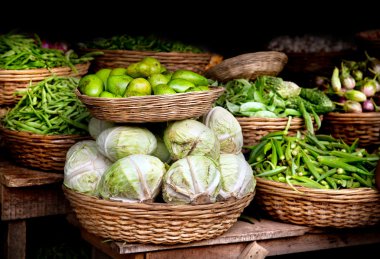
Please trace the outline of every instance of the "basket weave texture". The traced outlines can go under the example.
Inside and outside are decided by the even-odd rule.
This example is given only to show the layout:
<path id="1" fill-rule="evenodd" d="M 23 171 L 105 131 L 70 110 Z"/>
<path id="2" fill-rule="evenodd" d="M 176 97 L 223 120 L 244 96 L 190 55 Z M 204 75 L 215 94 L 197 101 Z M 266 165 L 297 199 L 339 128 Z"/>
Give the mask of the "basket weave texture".
<path id="1" fill-rule="evenodd" d="M 108 68 L 127 67 L 131 64 L 141 61 L 143 58 L 149 56 L 158 59 L 162 65 L 164 65 L 169 71 L 173 71 L 177 70 L 182 69 L 190 70 L 201 74 L 205 71 L 208 66 L 212 61 L 213 54 L 209 53 L 193 53 L 171 52 L 142 51 L 122 50 L 114 50 L 92 49 L 85 49 L 84 52 L 99 51 L 104 52 L 104 55 L 100 55 L 96 57 L 93 63 L 94 65 L 94 69 L 97 70 L 101 68 Z"/>
<path id="2" fill-rule="evenodd" d="M 295 187 L 299 192 L 294 191 L 288 184 L 268 180 L 257 177 L 256 195 L 255 200 L 259 207 L 273 218 L 287 222 L 302 225 L 321 227 L 348 228 L 360 227 L 374 225 L 380 223 L 380 192 L 369 188 L 361 188 L 334 190 L 314 189 L 296 186 Z"/>
<path id="3" fill-rule="evenodd" d="M 168 95 L 158 95 L 138 96 L 123 98 L 107 98 L 91 97 L 81 94 L 78 89 L 75 92 L 81 101 L 86 105 L 92 116 L 98 119 L 122 123 L 135 123 L 160 122 L 184 119 L 198 117 L 206 113 L 211 109 L 213 104 L 216 100 L 225 90 L 223 87 L 211 87 L 206 91 L 201 91 L 184 93 L 180 93 Z"/>
<path id="4" fill-rule="evenodd" d="M 71 135 L 43 135 L 20 131 L 10 130 L 0 126 L 0 132 L 3 137 L 3 140 L 6 148 L 10 153 L 11 158 L 18 163 L 26 167 L 50 171 L 63 171 L 66 158 L 66 154 L 69 148 L 78 141 L 91 138 L 89 136 Z"/>
<path id="5" fill-rule="evenodd" d="M 277 76 L 283 69 L 288 60 L 288 59 L 285 53 L 274 51 L 262 51 L 260 52 L 248 53 L 236 56 L 225 60 L 220 63 L 209 69 L 205 71 L 205 76 L 222 82 L 226 82 L 235 79 L 243 79 L 252 80 L 256 79 L 259 75 Z"/>
<path id="6" fill-rule="evenodd" d="M 243 142 L 244 146 L 250 146 L 258 144 L 261 138 L 271 132 L 280 131 L 285 129 L 288 121 L 288 117 L 284 118 L 269 118 L 247 117 L 236 117 L 242 129 L 243 137 Z M 303 118 L 294 117 L 296 118 L 292 118 L 290 126 L 288 130 L 288 135 L 296 135 L 297 131 L 306 132 L 306 127 Z M 317 126 L 314 122 L 314 118 L 313 120 L 314 130 L 317 130 Z M 323 116 L 320 116 L 321 121 L 323 120 Z"/>
<path id="7" fill-rule="evenodd" d="M 333 137 L 340 138 L 348 144 L 352 144 L 355 140 L 355 139 L 359 138 L 359 146 L 365 147 L 373 145 L 380 145 L 380 112 L 347 113 L 329 112 L 331 113 L 326 114 L 323 125 L 323 130 L 330 133 Z"/>
<path id="8" fill-rule="evenodd" d="M 242 199 L 203 205 L 174 205 L 163 203 L 128 203 L 124 202 L 103 200 L 92 196 L 81 194 L 63 186 L 63 190 L 73 209 L 80 223 L 88 232 L 106 239 L 110 239 L 128 242 L 163 244 L 190 243 L 190 242 L 214 238 L 224 233 L 235 223 L 245 207 L 253 200 L 254 192 L 246 196 Z"/>
<path id="9" fill-rule="evenodd" d="M 70 67 L 59 67 L 48 69 L 43 68 L 39 69 L 10 70 L 0 70 L 0 105 L 12 105 L 16 103 L 21 97 L 14 94 L 18 91 L 24 90 L 26 88 L 32 83 L 34 84 L 45 79 L 46 78 L 53 75 L 60 76 L 81 76 L 85 75 L 88 71 L 90 63 L 84 63 L 76 65 L 77 73 L 73 71 Z"/>

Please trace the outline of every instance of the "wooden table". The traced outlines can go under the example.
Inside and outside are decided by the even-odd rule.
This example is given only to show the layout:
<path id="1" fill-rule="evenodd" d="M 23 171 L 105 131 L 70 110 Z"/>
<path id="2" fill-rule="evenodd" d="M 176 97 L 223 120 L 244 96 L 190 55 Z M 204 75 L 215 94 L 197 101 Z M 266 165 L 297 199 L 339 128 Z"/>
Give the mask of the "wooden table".
<path id="1" fill-rule="evenodd" d="M 229 259 L 244 258 L 263 258 L 267 256 L 279 255 L 318 250 L 378 243 L 380 246 L 380 226 L 374 226 L 366 228 L 348 229 L 335 229 L 326 230 L 277 222 L 266 219 L 259 220 L 261 221 L 254 220 L 254 224 L 242 221 L 237 221 L 232 228 L 222 235 L 214 239 L 200 241 L 187 244 L 169 245 L 129 244 L 110 241 L 106 242 L 102 239 L 89 233 L 82 229 L 81 232 L 82 238 L 93 246 L 93 259 L 99 258 L 116 258 L 151 259 L 178 258 L 195 259 L 206 258 L 210 259 L 217 258 Z"/>
<path id="2" fill-rule="evenodd" d="M 0 152 L 0 187 L 1 219 L 7 226 L 6 240 L 4 252 L 5 256 L 0 254 L 0 258 L 17 259 L 22 259 L 26 257 L 26 220 L 31 218 L 63 214 L 69 212 L 69 205 L 63 194 L 62 188 L 63 174 L 46 172 L 24 168 L 11 163 L 5 156 L 4 152 Z"/>

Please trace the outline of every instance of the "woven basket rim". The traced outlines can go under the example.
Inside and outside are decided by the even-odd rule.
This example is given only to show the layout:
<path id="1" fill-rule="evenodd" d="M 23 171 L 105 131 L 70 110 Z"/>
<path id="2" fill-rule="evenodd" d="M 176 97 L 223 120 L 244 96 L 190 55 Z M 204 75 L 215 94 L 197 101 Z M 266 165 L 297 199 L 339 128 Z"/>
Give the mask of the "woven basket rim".
<path id="1" fill-rule="evenodd" d="M 60 139 L 69 139 L 78 138 L 89 137 L 86 135 L 71 134 L 67 134 L 57 135 L 59 134 L 51 135 L 47 135 L 34 133 L 26 131 L 22 131 L 12 130 L 4 127 L 4 125 L 0 124 L 0 133 L 4 133 L 3 135 L 4 137 L 11 136 L 17 136 L 25 138 L 40 139 L 53 139 L 51 140 Z"/>
<path id="2" fill-rule="evenodd" d="M 87 195 L 71 189 L 66 186 L 62 184 L 63 191 L 73 195 L 80 198 L 93 202 L 94 204 L 103 205 L 112 208 L 138 209 L 150 211 L 165 211 L 169 210 L 174 211 L 195 211 L 199 210 L 201 212 L 205 209 L 222 208 L 231 205 L 235 204 L 238 200 L 232 199 L 225 201 L 221 201 L 209 204 L 189 205 L 181 205 L 165 203 L 161 203 L 149 202 L 145 203 L 137 202 L 125 202 L 109 200 L 102 199 L 95 196 Z M 238 201 L 254 199 L 255 191 L 245 196 Z"/>
<path id="3" fill-rule="evenodd" d="M 61 70 L 71 69 L 71 67 L 67 66 L 61 66 L 59 67 L 46 68 L 42 68 L 22 69 L 17 70 L 7 69 L 0 69 L 0 75 L 5 76 L 9 74 L 9 75 L 22 74 L 31 74 L 43 72 L 57 72 Z M 73 66 L 77 68 L 85 67 L 89 67 L 91 63 L 90 62 L 86 62 L 84 63 L 80 63 Z"/>
<path id="4" fill-rule="evenodd" d="M 294 185 L 297 190 L 302 193 L 303 197 L 308 195 L 312 196 L 325 195 L 339 196 L 354 195 L 372 195 L 375 197 L 377 196 L 380 200 L 380 192 L 374 189 L 366 187 L 346 189 L 333 190 L 327 189 L 317 189 L 309 188 L 301 186 Z M 269 186 L 287 190 L 291 191 L 295 194 L 299 194 L 289 185 L 285 183 L 268 180 L 258 177 L 256 177 L 258 190 L 262 186 Z"/>
<path id="5" fill-rule="evenodd" d="M 370 112 L 354 113 L 336 112 L 330 112 L 325 115 L 327 119 L 328 118 L 330 117 L 333 118 L 335 117 L 340 118 L 351 118 L 355 120 L 356 119 L 359 117 L 362 118 L 380 118 L 380 112 Z"/>
<path id="6" fill-rule="evenodd" d="M 273 118 L 254 117 L 244 117 L 236 116 L 234 117 L 240 121 L 247 122 L 253 122 L 251 123 L 258 122 L 283 122 L 287 123 L 289 117 Z M 291 121 L 291 125 L 294 122 L 302 122 L 303 120 L 303 118 L 299 117 L 292 117 Z"/>
<path id="7" fill-rule="evenodd" d="M 85 51 L 100 51 L 105 53 L 106 54 L 114 54 L 141 55 L 141 54 L 148 55 L 146 54 L 157 55 L 170 56 L 174 55 L 185 56 L 201 56 L 208 57 L 212 55 L 212 53 L 208 52 L 201 53 L 183 52 L 178 52 L 172 51 L 168 52 L 150 51 L 145 51 L 139 50 L 141 51 L 133 50 L 125 50 L 121 49 L 115 50 L 104 49 L 90 48 L 85 48 L 80 50 Z"/>
<path id="8" fill-rule="evenodd" d="M 119 98 L 94 97 L 91 97 L 80 93 L 79 88 L 75 89 L 75 94 L 80 98 L 85 100 L 89 103 L 92 100 L 96 101 L 100 103 L 103 101 L 107 104 L 110 100 L 111 99 L 116 101 L 114 102 L 125 103 L 132 103 L 135 101 L 145 101 L 147 102 L 155 100 L 156 101 L 161 99 L 168 100 L 172 99 L 176 99 L 179 97 L 194 97 L 203 95 L 208 94 L 212 91 L 216 93 L 222 92 L 225 91 L 225 88 L 220 86 L 216 87 L 212 86 L 209 86 L 209 90 L 205 91 L 197 91 L 184 93 L 180 93 L 165 95 L 153 95 L 139 96 L 135 96 Z"/>

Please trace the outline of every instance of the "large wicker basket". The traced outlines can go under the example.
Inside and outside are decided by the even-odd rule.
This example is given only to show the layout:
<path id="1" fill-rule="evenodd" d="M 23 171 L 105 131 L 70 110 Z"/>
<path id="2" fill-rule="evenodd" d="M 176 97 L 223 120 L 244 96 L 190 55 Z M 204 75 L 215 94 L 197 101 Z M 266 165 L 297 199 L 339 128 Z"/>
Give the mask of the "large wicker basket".
<path id="1" fill-rule="evenodd" d="M 331 112 L 324 116 L 323 130 L 329 133 L 336 138 L 340 138 L 348 144 L 352 144 L 355 140 L 355 139 L 359 138 L 359 146 L 365 147 L 372 146 L 380 144 L 380 112 L 347 113 Z"/>
<path id="2" fill-rule="evenodd" d="M 158 59 L 162 65 L 163 65 L 170 71 L 174 71 L 180 69 L 192 70 L 193 71 L 202 74 L 207 68 L 220 62 L 223 58 L 219 55 L 215 55 L 210 53 L 193 53 L 171 52 L 142 51 L 122 50 L 114 50 L 92 49 L 85 49 L 84 52 L 99 51 L 105 53 L 96 57 L 93 63 L 95 71 L 101 68 L 106 68 L 127 67 L 131 64 L 141 61 L 145 57 L 149 56 Z"/>
<path id="3" fill-rule="evenodd" d="M 80 223 L 88 232 L 106 239 L 110 239 L 134 243 L 143 243 L 166 244 L 187 243 L 200 240 L 214 238 L 224 233 L 235 223 L 245 207 L 253 200 L 254 192 L 246 196 L 242 199 L 203 205 L 174 205 L 163 203 L 128 203 L 124 202 L 103 200 L 96 197 L 81 194 L 63 186 L 63 190 L 73 209 Z"/>
<path id="4" fill-rule="evenodd" d="M 310 226 L 321 227 L 347 228 L 362 227 L 378 224 L 380 221 L 380 192 L 376 190 L 368 188 L 361 188 L 334 190 L 316 189 L 295 186 L 298 192 L 293 189 L 288 184 L 267 180 L 257 177 L 257 181 L 255 203 L 272 218 L 291 223 Z"/>
<path id="5" fill-rule="evenodd" d="M 253 80 L 261 75 L 277 76 L 281 72 L 288 60 L 288 59 L 285 53 L 274 51 L 260 51 L 262 52 L 247 53 L 236 56 L 225 60 L 220 63 L 209 69 L 205 72 L 205 76 L 222 82 L 226 82 L 235 79 L 242 79 Z"/>
<path id="6" fill-rule="evenodd" d="M 247 117 L 236 117 L 242 129 L 243 137 L 243 142 L 244 146 L 250 146 L 258 144 L 261 138 L 271 132 L 280 131 L 285 129 L 288 122 L 288 117 L 282 118 L 269 118 Z M 303 118 L 294 117 L 296 118 L 292 118 L 288 131 L 288 135 L 296 135 L 297 131 L 306 132 L 306 127 Z M 317 130 L 317 126 L 314 122 L 314 119 L 312 119 L 314 124 L 314 130 Z M 323 116 L 320 116 L 321 121 L 323 120 Z"/>
<path id="7" fill-rule="evenodd" d="M 200 91 L 167 95 L 158 95 L 138 96 L 123 98 L 107 98 L 91 97 L 81 94 L 78 89 L 75 92 L 81 101 L 86 105 L 92 116 L 102 120 L 124 123 L 136 123 L 159 122 L 179 120 L 198 117 L 206 113 L 211 109 L 213 104 L 216 100 L 224 91 L 224 87 L 210 87 L 210 90 L 204 91 Z"/>
<path id="8" fill-rule="evenodd" d="M 78 141 L 91 138 L 89 136 L 71 135 L 43 135 L 20 131 L 10 130 L 0 126 L 0 131 L 6 148 L 9 152 L 12 159 L 16 162 L 23 166 L 38 169 L 52 171 L 63 171 L 66 158 L 66 154 L 69 148 Z"/>
<path id="9" fill-rule="evenodd" d="M 73 71 L 70 67 L 59 67 L 48 69 L 44 68 L 38 69 L 10 70 L 0 70 L 0 105 L 12 105 L 16 103 L 22 97 L 14 94 L 17 92 L 23 90 L 28 87 L 31 83 L 36 84 L 35 83 L 43 80 L 48 77 L 53 75 L 62 76 L 81 76 L 85 75 L 88 71 L 90 63 L 85 63 L 76 65 L 77 72 Z"/>

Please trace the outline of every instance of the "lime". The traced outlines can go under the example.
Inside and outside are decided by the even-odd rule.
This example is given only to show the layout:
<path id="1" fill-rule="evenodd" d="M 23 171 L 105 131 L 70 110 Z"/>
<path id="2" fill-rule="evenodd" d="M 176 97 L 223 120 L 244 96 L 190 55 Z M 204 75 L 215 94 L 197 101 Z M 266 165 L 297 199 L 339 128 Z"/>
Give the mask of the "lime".
<path id="1" fill-rule="evenodd" d="M 111 98 L 115 98 L 117 97 L 113 94 L 107 91 L 103 91 L 100 95 L 99 97 Z"/>
<path id="2" fill-rule="evenodd" d="M 88 74 L 81 78 L 78 85 L 81 93 L 92 97 L 99 97 L 99 96 L 104 89 L 103 84 L 103 82 L 97 75 L 93 74 Z"/>
<path id="3" fill-rule="evenodd" d="M 107 80 L 109 76 L 112 69 L 108 68 L 103 68 L 99 70 L 94 74 L 96 75 L 103 81 L 104 87 L 105 89 L 106 87 Z"/>
<path id="4" fill-rule="evenodd" d="M 127 75 L 110 75 L 107 81 L 107 86 L 106 90 L 113 94 L 123 96 L 129 83 L 133 80 L 133 78 Z"/>
<path id="5" fill-rule="evenodd" d="M 122 67 L 117 67 L 119 68 L 113 68 L 110 73 L 109 76 L 116 75 L 127 75 L 127 69 Z"/>
<path id="6" fill-rule="evenodd" d="M 152 88 L 150 84 L 146 79 L 142 78 L 135 78 L 137 79 L 133 79 L 129 84 L 124 94 L 125 97 L 134 96 L 141 96 L 150 95 L 152 91 Z"/>
<path id="7" fill-rule="evenodd" d="M 156 85 L 154 89 L 154 94 L 157 95 L 172 94 L 176 94 L 176 93 L 171 87 L 166 84 L 158 84 L 160 85 Z"/>
<path id="8" fill-rule="evenodd" d="M 172 78 L 172 79 L 176 79 L 179 78 L 184 79 L 191 82 L 197 86 L 204 85 L 208 85 L 208 79 L 203 76 L 199 74 L 189 70 L 177 70 L 173 73 Z"/>
<path id="9" fill-rule="evenodd" d="M 170 81 L 169 80 L 165 75 L 161 74 L 155 74 L 151 75 L 148 79 L 148 80 L 151 85 L 153 89 L 153 91 L 155 87 L 160 84 L 166 84 Z"/>
<path id="10" fill-rule="evenodd" d="M 178 78 L 177 79 L 173 79 L 170 81 L 169 81 L 168 85 L 174 90 L 178 93 L 182 93 L 187 91 L 190 87 L 191 88 L 196 86 L 191 82 L 184 79 Z"/>

